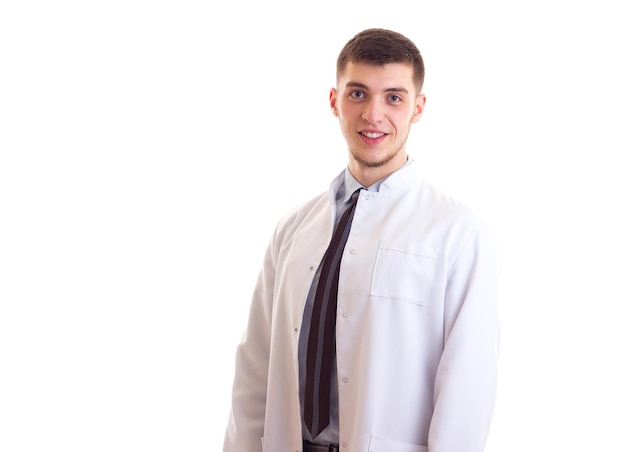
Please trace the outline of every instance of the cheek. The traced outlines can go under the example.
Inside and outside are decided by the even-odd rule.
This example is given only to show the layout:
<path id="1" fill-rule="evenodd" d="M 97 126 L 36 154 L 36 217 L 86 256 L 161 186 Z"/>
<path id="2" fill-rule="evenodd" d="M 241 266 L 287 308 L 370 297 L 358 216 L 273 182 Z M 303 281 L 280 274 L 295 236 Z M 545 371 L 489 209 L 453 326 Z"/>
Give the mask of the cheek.
<path id="1" fill-rule="evenodd" d="M 417 113 L 416 115 L 414 111 L 409 111 L 405 113 L 402 118 L 397 118 L 402 121 L 402 124 L 406 124 L 409 126 L 413 123 L 417 121 L 419 119 L 419 115 Z"/>
<path id="2" fill-rule="evenodd" d="M 338 105 L 337 112 L 337 116 L 343 119 L 344 122 L 348 122 L 360 119 L 360 112 L 358 107 L 353 105 L 347 104 L 342 105 Z"/>

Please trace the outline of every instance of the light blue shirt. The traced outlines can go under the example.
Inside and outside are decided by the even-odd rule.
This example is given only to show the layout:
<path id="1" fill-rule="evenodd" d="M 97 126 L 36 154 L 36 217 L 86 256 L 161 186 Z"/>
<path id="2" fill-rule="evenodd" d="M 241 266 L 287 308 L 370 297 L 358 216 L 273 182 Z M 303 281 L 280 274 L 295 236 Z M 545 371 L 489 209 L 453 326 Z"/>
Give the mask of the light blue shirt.
<path id="1" fill-rule="evenodd" d="M 306 378 L 306 362 L 308 339 L 312 314 L 312 309 L 322 264 L 320 263 L 315 275 L 308 294 L 304 311 L 298 352 L 299 360 L 301 416 L 304 420 L 303 412 Z M 329 426 L 313 439 L 303 419 L 302 423 L 303 439 L 309 441 L 324 445 L 331 444 L 338 444 L 339 440 L 338 392 L 336 363 L 331 374 L 332 381 L 331 386 L 330 415 Z M 352 175 L 347 167 L 344 173 L 344 182 L 342 187 L 338 190 L 336 200 L 335 229 L 342 215 L 349 208 L 351 195 L 360 188 L 364 188 Z M 369 192 L 377 192 L 385 177 L 366 188 Z M 414 161 L 408 159 L 403 168 Z"/>

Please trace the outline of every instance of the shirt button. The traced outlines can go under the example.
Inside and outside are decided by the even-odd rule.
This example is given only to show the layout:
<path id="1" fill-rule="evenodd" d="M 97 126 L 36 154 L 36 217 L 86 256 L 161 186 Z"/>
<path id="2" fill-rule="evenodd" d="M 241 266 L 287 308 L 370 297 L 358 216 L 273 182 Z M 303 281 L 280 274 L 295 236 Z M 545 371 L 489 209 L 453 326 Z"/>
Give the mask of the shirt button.
<path id="1" fill-rule="evenodd" d="M 347 318 L 348 314 L 347 313 L 343 313 L 342 316 L 342 318 Z"/>
<path id="2" fill-rule="evenodd" d="M 351 254 L 355 254 L 356 252 L 356 250 L 354 249 L 350 249 L 349 253 Z"/>
<path id="3" fill-rule="evenodd" d="M 344 378 L 343 381 L 344 383 L 348 383 L 349 381 L 349 379 L 348 378 Z"/>
<path id="4" fill-rule="evenodd" d="M 342 445 L 343 448 L 347 448 L 348 444 L 347 446 L 347 443 L 344 442 Z"/>
<path id="5" fill-rule="evenodd" d="M 365 199 L 368 200 L 369 200 L 371 196 L 369 195 L 370 194 L 366 195 Z"/>

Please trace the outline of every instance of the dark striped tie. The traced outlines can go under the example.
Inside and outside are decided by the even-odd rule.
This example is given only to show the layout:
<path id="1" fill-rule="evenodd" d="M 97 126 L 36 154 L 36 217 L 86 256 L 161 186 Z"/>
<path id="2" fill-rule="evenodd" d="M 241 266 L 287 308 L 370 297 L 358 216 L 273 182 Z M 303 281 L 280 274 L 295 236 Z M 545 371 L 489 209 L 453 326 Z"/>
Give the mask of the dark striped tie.
<path id="1" fill-rule="evenodd" d="M 337 292 L 339 276 L 339 268 L 343 252 L 350 230 L 355 208 L 360 190 L 356 190 L 351 197 L 351 204 L 341 218 L 324 257 L 313 305 L 310 331 L 308 340 L 304 410 L 304 419 L 313 439 L 329 425 L 331 374 L 335 358 L 335 329 L 337 305 Z"/>

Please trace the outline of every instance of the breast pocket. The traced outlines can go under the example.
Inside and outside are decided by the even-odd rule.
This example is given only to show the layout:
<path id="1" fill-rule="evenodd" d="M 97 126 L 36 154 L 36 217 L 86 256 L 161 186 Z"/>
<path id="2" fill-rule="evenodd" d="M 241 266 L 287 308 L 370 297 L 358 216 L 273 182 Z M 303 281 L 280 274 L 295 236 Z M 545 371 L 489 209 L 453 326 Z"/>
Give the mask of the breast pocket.
<path id="1" fill-rule="evenodd" d="M 433 278 L 436 255 L 436 251 L 433 247 L 421 246 L 411 243 L 382 241 L 379 247 L 374 269 L 370 295 L 379 297 L 423 305 L 427 299 L 429 291 Z"/>

